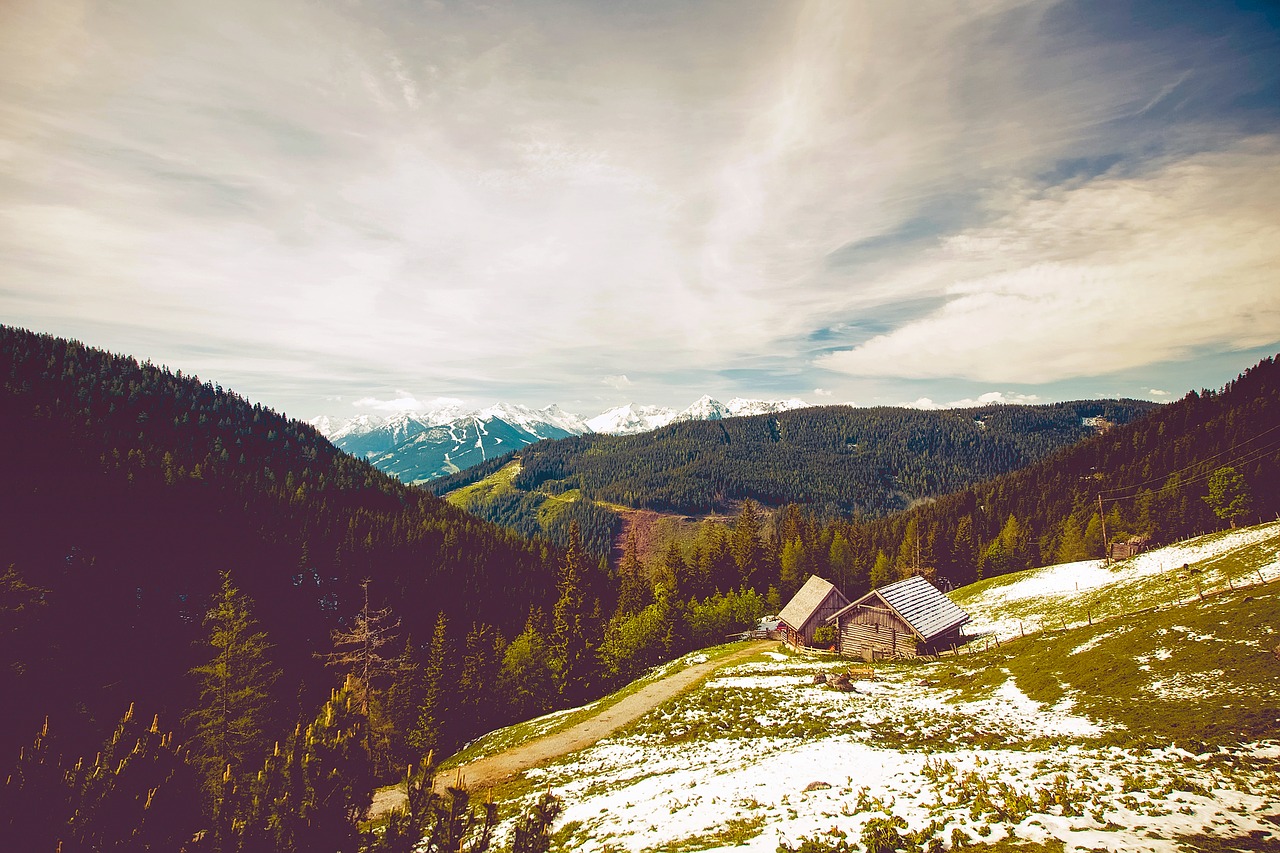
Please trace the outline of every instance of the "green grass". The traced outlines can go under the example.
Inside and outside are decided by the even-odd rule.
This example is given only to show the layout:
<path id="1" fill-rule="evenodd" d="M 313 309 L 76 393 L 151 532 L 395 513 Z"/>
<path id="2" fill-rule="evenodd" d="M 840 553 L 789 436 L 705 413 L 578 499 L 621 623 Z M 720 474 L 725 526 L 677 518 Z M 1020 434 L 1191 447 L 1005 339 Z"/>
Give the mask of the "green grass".
<path id="1" fill-rule="evenodd" d="M 544 499 L 538 507 L 537 516 L 539 524 L 545 529 L 566 509 L 573 503 L 581 499 L 581 491 L 575 488 L 559 493 L 553 494 L 545 492 L 538 492 Z"/>
<path id="2" fill-rule="evenodd" d="M 482 503 L 503 494 L 514 491 L 514 478 L 520 473 L 521 467 L 519 461 L 514 461 L 484 479 L 449 493 L 445 496 L 445 500 L 456 507 L 466 509 L 478 503 Z"/>
<path id="3" fill-rule="evenodd" d="M 742 846 L 763 832 L 766 821 L 765 816 L 762 815 L 750 818 L 734 818 L 710 833 L 699 834 L 665 844 L 653 849 L 653 853 L 687 853 L 729 846 Z"/>
<path id="4" fill-rule="evenodd" d="M 1226 744 L 1280 736 L 1280 663 L 1272 651 L 1280 641 L 1280 581 L 1261 587 L 1222 594 L 1200 601 L 1139 613 L 1065 631 L 1048 632 L 1007 643 L 1001 648 L 941 664 L 936 676 L 942 684 L 957 688 L 953 700 L 981 697 L 1011 676 L 1028 697 L 1050 705 L 1070 696 L 1076 712 L 1114 726 L 1107 738 L 1122 745 L 1151 746 L 1172 741 L 1182 744 Z"/>
<path id="5" fill-rule="evenodd" d="M 667 665 L 656 667 L 637 680 L 599 700 L 567 712 L 558 712 L 496 730 L 474 741 L 441 763 L 442 773 L 445 768 L 461 766 L 483 757 L 501 752 L 539 738 L 562 732 L 604 711 L 650 684 L 668 675 L 675 666 L 695 655 L 705 655 L 709 663 L 721 660 L 741 650 L 745 645 L 739 642 L 708 648 L 685 656 Z"/>
<path id="6" fill-rule="evenodd" d="M 994 620 L 1016 620 L 1022 622 L 1027 632 L 1113 618 L 1148 608 L 1177 605 L 1205 594 L 1259 582 L 1259 569 L 1274 563 L 1280 554 L 1280 521 L 1256 527 L 1271 534 L 1269 538 L 1239 547 L 1219 556 L 1199 561 L 1186 567 L 1170 564 L 1165 571 L 1136 578 L 1124 578 L 1125 561 L 1112 565 L 1111 570 L 1116 576 L 1116 583 L 1074 596 L 1046 595 L 1005 602 L 985 602 L 984 598 L 987 593 L 1034 577 L 1045 569 L 1032 569 L 983 580 L 954 591 L 949 595 L 958 606 Z M 1228 529 L 1187 541 L 1192 545 L 1210 543 L 1234 533 Z M 1157 558 L 1158 552 L 1142 559 Z"/>

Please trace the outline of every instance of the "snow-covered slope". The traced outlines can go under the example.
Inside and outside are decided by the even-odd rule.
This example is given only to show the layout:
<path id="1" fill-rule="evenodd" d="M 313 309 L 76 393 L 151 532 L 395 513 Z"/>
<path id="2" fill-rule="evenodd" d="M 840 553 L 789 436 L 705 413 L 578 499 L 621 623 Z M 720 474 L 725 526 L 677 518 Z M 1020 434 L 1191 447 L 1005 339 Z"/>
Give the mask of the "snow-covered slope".
<path id="1" fill-rule="evenodd" d="M 934 661 L 877 662 L 871 680 L 862 661 L 794 656 L 781 647 L 715 673 L 711 678 L 609 738 L 525 775 L 522 802 L 502 805 L 513 814 L 549 788 L 566 800 L 558 826 L 572 829 L 572 849 L 584 851 L 680 849 L 795 850 L 809 837 L 812 849 L 830 849 L 847 837 L 850 849 L 869 849 L 868 838 L 916 831 L 942 849 L 985 843 L 1011 850 L 1090 850 L 1275 849 L 1280 792 L 1273 780 L 1280 744 L 1273 736 L 1275 623 L 1251 614 L 1274 615 L 1280 523 L 1185 542 L 1111 567 L 1075 564 L 1028 571 L 957 590 L 962 604 L 982 614 L 1008 604 L 1124 597 L 1146 578 L 1164 583 L 1146 590 L 1161 607 L 1099 621 L 1054 630 L 985 651 L 981 640 L 963 654 Z M 835 691 L 813 679 L 850 666 L 858 671 L 850 692 Z M 693 653 L 659 670 L 668 673 L 706 660 L 715 650 Z M 1232 723 L 1187 730 L 1188 722 L 1217 715 Z M 1173 586 L 1203 583 L 1206 597 L 1177 595 Z M 1251 738 L 1230 727 L 1266 717 Z"/>
<path id="2" fill-rule="evenodd" d="M 593 432 L 612 434 L 635 434 L 650 431 L 670 424 L 677 414 L 674 410 L 663 407 L 628 404 L 607 411 L 587 421 L 588 425 Z"/>
<path id="3" fill-rule="evenodd" d="M 965 630 L 969 635 L 988 634 L 1003 638 L 1048 628 L 1086 624 L 1100 619 L 1196 598 L 1203 592 L 1280 575 L 1280 521 L 1262 525 L 1212 533 L 1107 565 L 1098 559 L 1030 569 L 978 582 L 951 593 L 952 599 L 972 617 Z M 1192 565 L 1198 567 L 1194 574 L 1183 568 Z"/>
<path id="4" fill-rule="evenodd" d="M 318 416 L 309 422 L 341 448 L 408 482 L 419 482 L 446 475 L 536 441 L 591 433 L 632 434 L 647 432 L 677 421 L 708 420 L 785 411 L 808 405 L 799 400 L 771 401 L 736 399 L 724 404 L 706 395 L 681 412 L 663 407 L 630 404 L 612 409 L 588 420 L 554 404 L 538 409 L 503 402 L 480 410 L 467 410 L 460 401 L 441 398 L 425 411 L 397 413 L 389 416 L 366 414 L 347 419 Z"/>
<path id="5" fill-rule="evenodd" d="M 735 398 L 727 404 L 705 395 L 684 410 L 677 412 L 669 408 L 631 404 L 612 409 L 587 421 L 592 431 L 610 434 L 635 434 L 650 431 L 672 423 L 699 420 L 718 420 L 722 418 L 768 414 L 808 407 L 807 403 L 798 399 L 775 401 Z"/>

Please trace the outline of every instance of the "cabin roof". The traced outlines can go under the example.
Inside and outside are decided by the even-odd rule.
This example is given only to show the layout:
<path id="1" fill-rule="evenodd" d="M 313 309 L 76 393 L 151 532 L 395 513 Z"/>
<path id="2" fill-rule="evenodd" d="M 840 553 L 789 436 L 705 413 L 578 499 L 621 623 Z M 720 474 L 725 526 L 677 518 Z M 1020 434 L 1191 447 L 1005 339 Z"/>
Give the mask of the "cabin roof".
<path id="1" fill-rule="evenodd" d="M 870 599 L 878 598 L 898 615 L 924 642 L 958 627 L 970 620 L 970 616 L 922 576 L 914 576 L 869 592 L 827 619 L 831 621 L 859 606 L 865 606 Z"/>
<path id="2" fill-rule="evenodd" d="M 810 620 L 832 591 L 839 592 L 831 583 L 815 575 L 811 575 L 804 585 L 780 612 L 778 618 L 795 630 L 802 630 L 806 622 Z"/>

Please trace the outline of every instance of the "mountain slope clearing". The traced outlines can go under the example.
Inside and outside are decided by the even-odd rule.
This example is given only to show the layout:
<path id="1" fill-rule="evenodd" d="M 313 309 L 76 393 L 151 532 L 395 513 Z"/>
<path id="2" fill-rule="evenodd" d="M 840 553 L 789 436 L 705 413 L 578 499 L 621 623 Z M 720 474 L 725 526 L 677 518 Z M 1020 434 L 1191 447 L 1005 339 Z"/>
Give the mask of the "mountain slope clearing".
<path id="1" fill-rule="evenodd" d="M 1044 579 L 1056 573 L 1041 569 L 957 592 L 981 620 L 996 618 L 994 590 L 1005 589 L 1002 602 L 1027 601 L 1021 616 L 1045 615 L 1040 633 L 943 660 L 876 664 L 875 680 L 856 681 L 852 693 L 814 684 L 814 677 L 848 666 L 767 649 L 736 665 L 723 667 L 707 680 L 593 746 L 525 774 L 528 784 L 564 795 L 567 805 L 560 834 L 564 850 L 676 851 L 738 848 L 771 852 L 809 837 L 826 844 L 880 830 L 951 848 L 961 844 L 1023 850 L 1280 850 L 1280 662 L 1272 651 L 1280 639 L 1280 563 L 1274 558 L 1280 524 L 1205 538 L 1146 556 L 1165 570 L 1106 569 L 1113 583 L 1090 585 L 1088 594 L 1109 591 L 1125 612 L 1054 628 L 1056 614 L 1076 605 L 1075 584 L 1052 593 Z M 1205 578 L 1205 597 L 1169 594 L 1178 574 Z M 1253 587 L 1232 589 L 1246 575 L 1254 575 Z"/>

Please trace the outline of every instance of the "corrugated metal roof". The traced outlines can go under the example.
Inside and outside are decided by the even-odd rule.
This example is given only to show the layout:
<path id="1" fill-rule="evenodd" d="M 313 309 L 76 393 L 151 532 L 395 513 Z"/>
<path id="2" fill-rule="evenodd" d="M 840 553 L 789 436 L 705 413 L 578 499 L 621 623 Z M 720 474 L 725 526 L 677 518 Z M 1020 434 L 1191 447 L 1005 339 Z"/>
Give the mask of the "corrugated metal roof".
<path id="1" fill-rule="evenodd" d="M 951 630 L 968 621 L 971 617 L 922 576 L 914 576 L 870 592 L 828 619 L 830 621 L 836 619 L 853 608 L 866 605 L 869 599 L 878 597 L 887 604 L 925 641 Z"/>
<path id="2" fill-rule="evenodd" d="M 969 620 L 969 616 L 922 576 L 913 576 L 875 591 L 909 624 L 926 640 L 952 629 Z"/>
<path id="3" fill-rule="evenodd" d="M 813 615 L 834 587 L 831 583 L 815 575 L 811 575 L 804 585 L 780 612 L 778 618 L 796 630 L 802 630 L 803 626 Z"/>

